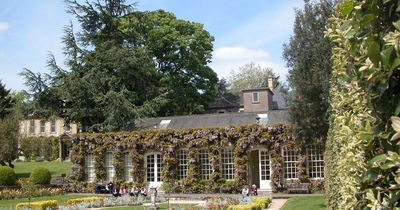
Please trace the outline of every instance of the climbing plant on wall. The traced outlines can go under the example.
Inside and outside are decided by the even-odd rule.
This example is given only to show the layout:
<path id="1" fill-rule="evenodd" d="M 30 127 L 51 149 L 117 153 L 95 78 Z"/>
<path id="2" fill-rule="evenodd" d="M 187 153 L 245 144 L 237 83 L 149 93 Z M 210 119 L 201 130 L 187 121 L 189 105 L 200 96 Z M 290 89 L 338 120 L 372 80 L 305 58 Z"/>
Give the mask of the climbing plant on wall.
<path id="1" fill-rule="evenodd" d="M 168 129 L 94 134 L 81 134 L 72 139 L 73 145 L 71 155 L 73 166 L 71 177 L 75 182 L 85 182 L 84 159 L 86 155 L 91 154 L 95 155 L 95 171 L 97 181 L 104 180 L 106 175 L 104 164 L 106 152 L 114 152 L 114 167 L 116 171 L 115 181 L 122 181 L 124 153 L 128 153 L 132 161 L 132 176 L 135 183 L 144 185 L 144 155 L 149 151 L 159 151 L 163 156 L 162 180 L 170 184 L 174 191 L 185 192 L 220 192 L 222 187 L 227 185 L 226 180 L 222 178 L 220 158 L 221 149 L 229 147 L 233 149 L 233 155 L 235 172 L 234 189 L 240 189 L 247 181 L 247 167 L 249 159 L 248 155 L 251 147 L 259 145 L 270 152 L 272 159 L 272 186 L 274 191 L 283 186 L 282 160 L 281 147 L 292 148 L 296 145 L 286 125 L 267 126 L 267 127 L 256 125 L 239 127 L 176 130 Z M 209 158 L 213 171 L 208 180 L 201 180 L 200 171 L 200 166 L 198 158 L 200 150 L 205 148 L 209 150 Z M 180 149 L 188 149 L 188 169 L 186 178 L 178 180 L 177 171 L 178 161 L 175 153 Z"/>
<path id="2" fill-rule="evenodd" d="M 334 45 L 332 56 L 334 66 L 332 75 L 330 95 L 331 101 L 331 112 L 330 129 L 326 146 L 325 162 L 326 166 L 325 182 L 329 209 L 392 209 L 399 208 L 400 188 L 400 174 L 399 141 L 397 136 L 392 137 L 397 127 L 395 122 L 398 118 L 390 116 L 398 116 L 400 112 L 400 47 L 400 2 L 392 0 L 367 0 L 363 1 L 351 0 L 345 0 L 337 5 L 335 14 L 331 19 L 331 25 L 327 32 Z M 393 129 L 391 126 L 393 120 Z"/>

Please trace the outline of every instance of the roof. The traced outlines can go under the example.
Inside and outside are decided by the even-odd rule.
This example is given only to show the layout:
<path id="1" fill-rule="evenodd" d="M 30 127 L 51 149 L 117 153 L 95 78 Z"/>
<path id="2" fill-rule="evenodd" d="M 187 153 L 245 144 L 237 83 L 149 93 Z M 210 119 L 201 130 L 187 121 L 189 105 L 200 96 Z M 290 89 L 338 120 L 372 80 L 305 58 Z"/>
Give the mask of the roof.
<path id="1" fill-rule="evenodd" d="M 282 86 L 277 86 L 273 91 L 274 95 L 273 96 L 273 109 L 288 109 L 288 108 L 287 99 L 286 101 L 287 94 L 285 90 Z"/>
<path id="2" fill-rule="evenodd" d="M 246 125 L 257 124 L 259 119 L 260 123 L 267 125 L 278 123 L 283 123 L 287 122 L 287 110 L 273 110 L 266 112 L 252 112 L 232 113 L 210 114 L 193 115 L 175 116 L 167 117 L 147 118 L 140 120 L 136 120 L 136 129 L 140 130 L 153 129 L 159 129 L 162 120 L 170 120 L 170 123 L 166 126 L 164 125 L 161 127 L 177 129 L 198 128 L 213 128 L 220 127 L 239 126 Z M 260 121 L 260 116 L 263 118 Z"/>
<path id="3" fill-rule="evenodd" d="M 272 92 L 270 88 L 255 88 L 253 89 L 246 89 L 242 90 L 242 92 L 246 92 L 257 91 L 268 91 L 272 94 L 274 94 L 273 90 Z"/>
<path id="4" fill-rule="evenodd" d="M 241 98 L 242 94 L 240 93 L 225 93 L 220 96 L 217 97 L 214 101 L 207 103 L 207 108 L 213 109 L 218 108 L 236 108 L 234 107 L 240 108 L 241 104 Z"/>

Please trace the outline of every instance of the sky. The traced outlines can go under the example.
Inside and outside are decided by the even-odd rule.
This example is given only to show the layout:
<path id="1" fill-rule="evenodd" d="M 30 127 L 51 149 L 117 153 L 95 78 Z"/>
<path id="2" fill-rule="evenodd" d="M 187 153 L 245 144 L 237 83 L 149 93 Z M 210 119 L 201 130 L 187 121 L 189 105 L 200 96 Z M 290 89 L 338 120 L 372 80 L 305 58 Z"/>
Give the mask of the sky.
<path id="1" fill-rule="evenodd" d="M 137 9 L 141 11 L 161 9 L 172 12 L 180 19 L 202 23 L 207 31 L 215 37 L 213 56 L 210 66 L 217 74 L 220 79 L 223 77 L 228 78 L 232 70 L 237 72 L 239 67 L 251 62 L 261 66 L 273 68 L 274 72 L 281 78 L 281 82 L 286 82 L 287 68 L 282 56 L 282 47 L 284 43 L 288 43 L 293 30 L 294 14 L 294 8 L 303 8 L 303 0 L 181 0 L 126 0 L 130 3 L 137 2 Z M 66 6 L 63 0 L 0 0 L 0 80 L 5 84 L 6 88 L 18 91 L 27 88 L 22 77 L 18 75 L 23 69 L 27 68 L 35 72 L 47 73 L 46 60 L 51 52 L 59 64 L 63 63 L 65 57 L 62 53 L 63 45 L 61 41 L 63 34 L 63 28 L 71 22 L 74 23 L 74 28 L 78 27 L 74 17 L 66 12 Z"/>

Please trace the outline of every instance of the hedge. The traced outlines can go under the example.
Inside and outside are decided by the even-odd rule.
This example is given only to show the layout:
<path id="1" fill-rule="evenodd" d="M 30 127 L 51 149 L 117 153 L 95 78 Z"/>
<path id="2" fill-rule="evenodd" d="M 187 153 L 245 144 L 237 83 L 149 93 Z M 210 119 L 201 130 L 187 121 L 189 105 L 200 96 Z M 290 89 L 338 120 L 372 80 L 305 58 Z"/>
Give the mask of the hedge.
<path id="1" fill-rule="evenodd" d="M 43 156 L 45 160 L 50 161 L 55 160 L 60 157 L 59 156 L 59 137 L 48 137 L 41 136 L 37 137 L 29 137 L 21 138 L 19 143 L 20 147 L 20 149 L 25 158 L 29 160 L 34 160 L 38 157 Z"/>
<path id="2" fill-rule="evenodd" d="M 48 200 L 46 201 L 42 201 L 27 203 L 19 203 L 16 205 L 16 209 L 18 210 L 29 209 L 42 210 L 57 209 L 58 207 L 58 205 L 57 200 Z"/>
<path id="3" fill-rule="evenodd" d="M 100 204 L 100 206 L 104 206 L 104 197 L 84 197 L 86 198 L 82 198 L 70 199 L 65 202 L 66 207 L 67 206 L 74 206 L 80 203 L 87 202 L 99 202 Z"/>
<path id="4" fill-rule="evenodd" d="M 247 204 L 236 205 L 232 205 L 227 208 L 227 210 L 259 210 L 266 209 L 270 203 L 270 198 L 266 196 L 260 196 L 258 197 L 251 197 L 251 203 Z"/>
<path id="5" fill-rule="evenodd" d="M 396 126 L 400 112 L 400 44 L 400 1 L 354 0 L 340 1 L 336 7 L 336 11 L 331 20 L 331 27 L 326 31 L 333 44 L 333 67 L 330 94 L 331 110 L 330 128 L 326 144 L 325 165 L 325 188 L 327 193 L 328 209 L 396 209 L 400 207 L 399 197 L 400 175 L 400 144 L 399 140 L 400 124 Z"/>

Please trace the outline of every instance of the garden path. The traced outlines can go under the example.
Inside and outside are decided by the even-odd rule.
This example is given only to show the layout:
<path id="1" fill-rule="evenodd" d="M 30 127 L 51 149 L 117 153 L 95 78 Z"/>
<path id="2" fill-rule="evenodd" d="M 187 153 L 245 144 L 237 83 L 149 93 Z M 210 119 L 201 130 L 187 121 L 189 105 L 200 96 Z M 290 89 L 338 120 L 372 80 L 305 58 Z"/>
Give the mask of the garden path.
<path id="1" fill-rule="evenodd" d="M 272 202 L 270 208 L 267 209 L 269 210 L 278 210 L 284 205 L 287 200 L 288 199 L 279 198 L 277 199 L 272 199 Z"/>

